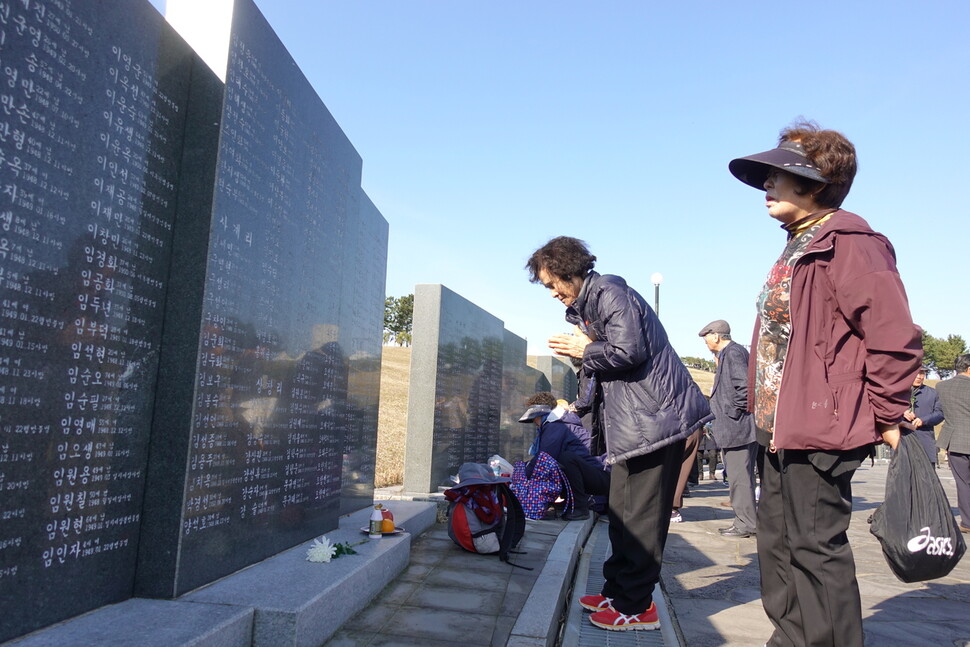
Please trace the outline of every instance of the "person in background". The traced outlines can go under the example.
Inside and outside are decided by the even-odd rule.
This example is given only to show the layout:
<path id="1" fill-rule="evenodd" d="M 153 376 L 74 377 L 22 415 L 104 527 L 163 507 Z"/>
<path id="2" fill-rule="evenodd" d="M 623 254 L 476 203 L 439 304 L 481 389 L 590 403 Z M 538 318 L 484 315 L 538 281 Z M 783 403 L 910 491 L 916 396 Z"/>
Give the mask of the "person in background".
<path id="1" fill-rule="evenodd" d="M 592 436 L 589 430 L 583 425 L 582 421 L 569 402 L 564 399 L 556 399 L 555 404 L 548 417 L 549 421 L 559 420 L 566 424 L 575 437 L 580 440 L 589 452 L 592 453 Z"/>
<path id="2" fill-rule="evenodd" d="M 605 582 L 601 594 L 581 597 L 580 604 L 592 612 L 590 623 L 609 630 L 642 630 L 660 627 L 652 593 L 659 580 L 672 503 L 686 438 L 712 417 L 705 398 L 669 342 L 660 320 L 641 295 L 618 276 L 601 275 L 593 270 L 596 258 L 581 240 L 560 235 L 533 252 L 526 265 L 532 282 L 540 283 L 566 307 L 566 320 L 575 327 L 572 333 L 552 335 L 547 343 L 555 354 L 582 360 L 582 370 L 595 378 L 596 419 L 604 437 L 608 464 L 612 465 L 608 512 L 611 553 L 603 568 Z"/>
<path id="3" fill-rule="evenodd" d="M 690 496 L 688 485 L 688 481 L 692 470 L 696 465 L 696 456 L 701 430 L 697 428 L 685 441 L 684 453 L 681 460 L 680 469 L 675 489 L 670 520 L 671 523 L 678 523 L 683 521 L 683 517 L 680 510 L 683 506 L 683 498 Z"/>
<path id="4" fill-rule="evenodd" d="M 709 480 L 716 480 L 715 472 L 718 462 L 718 448 L 710 430 L 710 422 L 704 426 L 699 442 L 697 455 L 698 469 L 698 474 L 699 480 L 703 480 L 704 476 L 704 463 L 708 466 Z"/>
<path id="5" fill-rule="evenodd" d="M 710 401 L 715 418 L 712 424 L 712 433 L 722 453 L 725 471 L 730 474 L 729 489 L 729 499 L 735 515 L 732 525 L 718 529 L 722 536 L 746 538 L 756 533 L 755 472 L 757 449 L 753 419 L 747 408 L 748 389 L 747 380 L 749 354 L 745 348 L 732 340 L 728 323 L 723 320 L 715 320 L 703 327 L 699 333 L 709 350 L 717 355 L 717 365 Z"/>
<path id="6" fill-rule="evenodd" d="M 852 510 L 851 479 L 864 459 L 873 455 L 875 443 L 886 442 L 895 448 L 899 438 L 899 422 L 909 403 L 909 390 L 922 359 L 920 330 L 914 325 L 891 243 L 860 217 L 840 208 L 858 169 L 855 148 L 843 134 L 803 121 L 783 130 L 776 148 L 730 161 L 729 170 L 737 179 L 763 192 L 767 214 L 781 224 L 786 242 L 760 293 L 749 368 L 749 409 L 754 413 L 756 429 L 768 446 L 762 477 L 757 539 L 763 607 L 775 630 L 766 644 L 772 647 L 813 646 L 863 647 L 861 603 L 853 556 L 846 536 Z"/>
<path id="7" fill-rule="evenodd" d="M 910 408 L 905 411 L 902 419 L 913 428 L 932 465 L 936 470 L 938 453 L 934 428 L 944 420 L 943 410 L 936 390 L 924 383 L 927 373 L 927 367 L 921 367 L 916 376 L 912 385 L 910 399 Z"/>
<path id="8" fill-rule="evenodd" d="M 939 382 L 936 388 L 942 406 L 945 422 L 938 440 L 938 446 L 946 451 L 949 466 L 957 485 L 957 500 L 960 513 L 960 527 L 962 532 L 970 532 L 970 354 L 962 354 L 957 357 L 954 364 L 956 375 L 952 378 Z"/>
<path id="9" fill-rule="evenodd" d="M 572 489 L 574 500 L 574 509 L 561 515 L 564 520 L 580 520 L 589 518 L 589 495 L 609 495 L 610 476 L 603 459 L 592 456 L 582 438 L 584 430 L 575 414 L 570 414 L 575 420 L 575 427 L 562 419 L 563 410 L 556 414 L 557 399 L 550 392 L 538 392 L 527 400 L 527 409 L 518 422 L 535 423 L 536 435 L 530 450 L 531 456 L 537 456 L 540 451 L 548 454 L 558 462 Z"/>

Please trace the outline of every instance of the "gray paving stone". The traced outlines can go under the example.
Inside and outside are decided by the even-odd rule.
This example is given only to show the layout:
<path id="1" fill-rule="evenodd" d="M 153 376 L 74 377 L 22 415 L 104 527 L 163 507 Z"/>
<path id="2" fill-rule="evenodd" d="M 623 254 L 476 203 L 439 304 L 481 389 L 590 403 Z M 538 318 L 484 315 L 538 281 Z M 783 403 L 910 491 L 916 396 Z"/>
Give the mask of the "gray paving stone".
<path id="1" fill-rule="evenodd" d="M 505 593 L 501 590 L 487 590 L 436 586 L 428 584 L 420 587 L 410 596 L 407 606 L 448 610 L 464 611 L 469 610 L 478 613 L 498 615 L 500 611 Z"/>
<path id="2" fill-rule="evenodd" d="M 463 550 L 452 544 L 451 548 L 443 553 L 438 563 L 442 568 L 472 572 L 477 572 L 511 574 L 515 567 L 501 561 L 497 555 L 484 555 L 471 553 Z"/>
<path id="3" fill-rule="evenodd" d="M 509 579 L 509 573 L 475 572 L 470 572 L 459 569 L 437 569 L 424 580 L 428 584 L 442 586 L 464 586 L 486 590 L 504 590 Z"/>
<path id="4" fill-rule="evenodd" d="M 491 647 L 504 647 L 508 644 L 512 629 L 516 618 L 507 616 L 501 616 L 496 619 L 495 627 L 489 643 Z M 464 644 L 468 647 L 472 647 L 472 642 L 468 641 Z"/>
<path id="5" fill-rule="evenodd" d="M 511 616 L 514 620 L 522 610 L 526 603 L 530 594 L 529 592 L 518 592 L 507 591 L 504 597 L 503 603 L 499 613 L 500 616 L 506 617 Z"/>
<path id="6" fill-rule="evenodd" d="M 410 557 L 410 565 L 417 565 L 433 566 L 441 562 L 444 556 L 442 550 L 433 550 L 423 547 L 416 549 L 413 546 Z"/>
<path id="7" fill-rule="evenodd" d="M 970 632 L 964 622 L 953 622 L 934 624 L 930 624 L 922 622 L 871 622 L 864 624 L 865 642 L 867 646 L 876 646 L 895 647 L 900 646 L 951 647 L 959 647 L 963 644 L 970 644 Z"/>
<path id="8" fill-rule="evenodd" d="M 365 632 L 345 631 L 341 630 L 334 635 L 327 643 L 328 647 L 366 647 L 371 644 L 377 634 L 373 632 Z"/>
<path id="9" fill-rule="evenodd" d="M 717 509 L 719 498 L 692 495 L 681 512 L 688 521 L 671 526 L 662 577 L 674 619 L 682 633 L 682 644 L 697 647 L 760 645 L 768 638 L 772 629 L 760 603 L 760 586 L 755 540 L 728 540 L 715 534 L 717 528 L 729 515 Z M 869 531 L 868 518 L 884 498 L 887 464 L 860 467 L 853 482 L 853 516 L 848 534 L 855 558 L 862 603 L 867 647 L 950 647 L 970 638 L 970 562 L 965 558 L 949 576 L 931 582 L 907 584 L 899 581 L 887 567 L 878 543 Z M 942 469 L 938 473 L 951 502 L 955 502 L 955 483 Z M 706 485 L 695 488 L 710 494 L 716 486 Z"/>
<path id="10" fill-rule="evenodd" d="M 496 616 L 469 612 L 458 612 L 450 610 L 432 609 L 425 609 L 414 607 L 402 607 L 393 614 L 387 626 L 389 631 L 381 632 L 387 635 L 393 632 L 393 636 L 447 641 L 451 640 L 453 645 L 469 640 L 473 637 L 486 637 L 491 636 L 496 624 Z"/>
<path id="11" fill-rule="evenodd" d="M 380 601 L 376 601 L 352 616 L 341 626 L 341 630 L 378 633 L 385 629 L 391 618 L 403 605 L 391 604 Z"/>
<path id="12" fill-rule="evenodd" d="M 721 598 L 687 598 L 671 596 L 667 598 L 668 605 L 676 610 L 677 621 L 686 635 L 685 645 L 692 647 L 749 647 L 762 644 L 771 636 L 772 626 L 764 614 L 759 600 L 741 606 L 733 600 Z"/>
<path id="13" fill-rule="evenodd" d="M 439 641 L 423 637 L 416 638 L 383 634 L 378 634 L 371 642 L 367 644 L 367 647 L 455 647 L 456 643 L 452 640 Z"/>
<path id="14" fill-rule="evenodd" d="M 418 588 L 419 582 L 397 580 L 397 581 L 390 583 L 378 597 L 376 601 L 391 605 L 401 605 L 405 604 L 410 595 Z"/>
<path id="15" fill-rule="evenodd" d="M 422 582 L 434 570 L 435 566 L 427 564 L 414 564 L 412 563 L 407 566 L 398 578 L 399 580 L 411 582 Z"/>
<path id="16" fill-rule="evenodd" d="M 541 571 L 518 571 L 514 572 L 510 575 L 507 590 L 512 593 L 523 593 L 528 594 L 534 585 L 536 580 L 541 572 Z"/>

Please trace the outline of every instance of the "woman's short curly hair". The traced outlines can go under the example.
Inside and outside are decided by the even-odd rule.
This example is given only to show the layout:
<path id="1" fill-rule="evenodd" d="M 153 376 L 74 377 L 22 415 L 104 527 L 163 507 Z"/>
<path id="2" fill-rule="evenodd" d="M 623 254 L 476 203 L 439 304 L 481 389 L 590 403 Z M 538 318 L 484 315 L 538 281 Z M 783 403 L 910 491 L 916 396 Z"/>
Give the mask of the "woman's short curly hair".
<path id="1" fill-rule="evenodd" d="M 534 283 L 540 283 L 539 274 L 540 270 L 544 269 L 551 274 L 567 281 L 576 276 L 585 277 L 588 272 L 593 269 L 596 259 L 590 252 L 585 242 L 576 238 L 565 236 L 560 236 L 552 239 L 533 253 L 526 264 L 526 268 L 530 273 L 530 281 Z"/>
<path id="2" fill-rule="evenodd" d="M 857 160 L 854 145 L 842 134 L 833 130 L 824 130 L 814 121 L 799 121 L 781 131 L 779 138 L 779 144 L 786 142 L 799 142 L 807 156 L 829 182 L 825 184 L 797 176 L 793 176 L 800 187 L 800 195 L 811 194 L 818 206 L 836 208 L 840 207 L 850 189 L 857 170 Z"/>
<path id="3" fill-rule="evenodd" d="M 554 408 L 557 406 L 557 401 L 554 395 L 550 392 L 537 392 L 528 399 L 526 405 L 528 407 L 535 405 L 545 405 Z"/>

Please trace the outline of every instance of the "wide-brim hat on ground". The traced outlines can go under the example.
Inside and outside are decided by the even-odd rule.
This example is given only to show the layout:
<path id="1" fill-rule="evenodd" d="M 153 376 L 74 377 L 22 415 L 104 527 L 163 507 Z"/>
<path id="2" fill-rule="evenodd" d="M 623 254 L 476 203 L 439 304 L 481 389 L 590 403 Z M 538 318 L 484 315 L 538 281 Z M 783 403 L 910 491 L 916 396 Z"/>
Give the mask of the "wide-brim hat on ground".
<path id="1" fill-rule="evenodd" d="M 468 462 L 461 465 L 458 472 L 458 482 L 456 487 L 462 487 L 470 485 L 488 485 L 500 483 L 507 483 L 512 480 L 508 477 L 496 476 L 488 464 Z"/>
<path id="2" fill-rule="evenodd" d="M 703 327 L 698 334 L 699 337 L 703 337 L 709 334 L 714 333 L 724 335 L 730 335 L 730 325 L 724 320 L 715 320 Z"/>
<path id="3" fill-rule="evenodd" d="M 553 409 L 547 405 L 533 405 L 528 408 L 518 420 L 521 423 L 528 423 L 533 421 L 535 417 L 550 413 Z"/>
<path id="4" fill-rule="evenodd" d="M 755 188 L 762 189 L 764 184 L 771 169 L 775 168 L 825 184 L 831 183 L 809 159 L 801 144 L 797 142 L 787 141 L 773 149 L 752 155 L 735 159 L 729 163 L 729 170 L 737 179 Z"/>

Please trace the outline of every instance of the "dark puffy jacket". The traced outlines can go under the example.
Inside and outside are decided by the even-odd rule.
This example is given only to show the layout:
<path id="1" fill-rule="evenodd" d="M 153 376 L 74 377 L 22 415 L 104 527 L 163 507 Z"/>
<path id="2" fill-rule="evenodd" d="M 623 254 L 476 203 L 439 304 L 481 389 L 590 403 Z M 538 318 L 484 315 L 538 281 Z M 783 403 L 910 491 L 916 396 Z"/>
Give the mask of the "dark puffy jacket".
<path id="1" fill-rule="evenodd" d="M 537 430 L 537 435 L 530 452 L 537 456 L 540 451 L 547 453 L 558 462 L 563 463 L 564 455 L 568 453 L 577 455 L 585 462 L 597 469 L 604 469 L 603 463 L 591 455 L 586 446 L 575 434 L 566 423 L 561 420 L 551 420 L 547 418 Z M 527 476 L 531 477 L 534 460 L 527 465 Z"/>
<path id="2" fill-rule="evenodd" d="M 596 376 L 601 394 L 601 419 L 606 442 L 607 462 L 611 464 L 649 453 L 686 437 L 713 417 L 706 399 L 669 343 L 666 333 L 657 316 L 640 295 L 620 277 L 589 272 L 578 298 L 567 310 L 566 319 L 586 331 L 593 340 L 584 350 L 583 367 Z"/>

